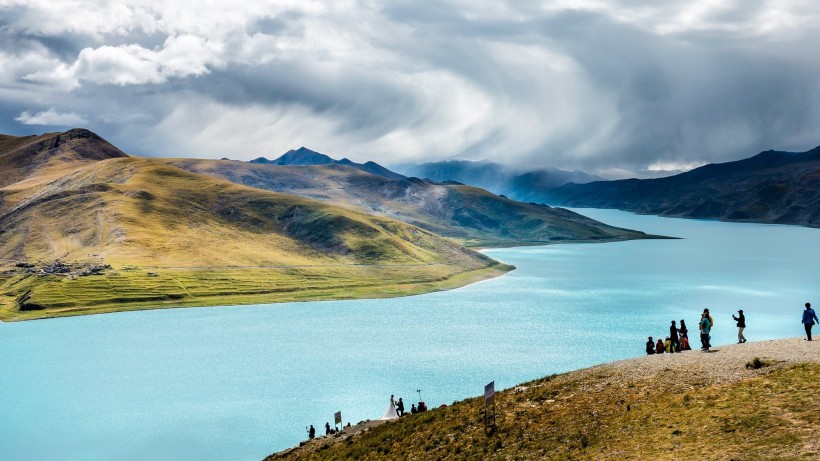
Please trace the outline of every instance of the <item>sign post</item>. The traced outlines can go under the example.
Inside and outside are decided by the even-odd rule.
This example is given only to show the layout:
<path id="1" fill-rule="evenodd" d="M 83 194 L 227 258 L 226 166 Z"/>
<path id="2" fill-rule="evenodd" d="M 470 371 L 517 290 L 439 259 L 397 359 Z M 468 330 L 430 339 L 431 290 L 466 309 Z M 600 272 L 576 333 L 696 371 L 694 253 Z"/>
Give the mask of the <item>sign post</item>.
<path id="1" fill-rule="evenodd" d="M 484 386 L 484 401 L 485 405 L 484 409 L 485 423 L 485 430 L 489 431 L 496 426 L 496 415 L 494 381 L 492 381 Z M 492 405 L 492 415 L 490 415 L 489 410 L 490 405 Z"/>
<path id="2" fill-rule="evenodd" d="M 339 425 L 339 431 L 340 433 L 343 428 L 341 411 L 338 411 L 334 413 L 334 426 Z"/>

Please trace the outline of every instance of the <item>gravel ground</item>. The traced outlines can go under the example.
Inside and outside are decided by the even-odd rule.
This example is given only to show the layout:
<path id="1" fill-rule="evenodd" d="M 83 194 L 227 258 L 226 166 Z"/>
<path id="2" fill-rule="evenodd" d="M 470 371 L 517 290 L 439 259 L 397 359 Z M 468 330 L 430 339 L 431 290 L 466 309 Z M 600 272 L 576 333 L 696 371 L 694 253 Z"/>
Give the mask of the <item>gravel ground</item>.
<path id="1" fill-rule="evenodd" d="M 766 373 L 773 369 L 798 363 L 813 362 L 820 362 L 820 340 L 809 342 L 802 338 L 789 338 L 713 347 L 709 353 L 696 349 L 680 353 L 653 355 L 613 362 L 569 373 L 567 377 L 574 379 L 585 377 L 607 376 L 608 381 L 625 382 L 654 378 L 671 373 L 678 375 L 680 384 L 699 385 L 717 383 L 725 383 Z M 746 368 L 746 364 L 757 357 L 766 362 L 768 366 L 755 370 Z"/>

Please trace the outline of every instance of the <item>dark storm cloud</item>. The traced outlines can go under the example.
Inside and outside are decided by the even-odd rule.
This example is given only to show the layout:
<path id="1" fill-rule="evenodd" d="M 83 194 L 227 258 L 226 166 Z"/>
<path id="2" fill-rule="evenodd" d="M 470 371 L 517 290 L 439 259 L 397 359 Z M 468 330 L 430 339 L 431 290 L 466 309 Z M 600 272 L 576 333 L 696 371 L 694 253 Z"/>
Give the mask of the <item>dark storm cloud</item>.
<path id="1" fill-rule="evenodd" d="M 797 2 L 733 1 L 661 2 L 626 0 L 530 3 L 429 1 L 347 4 L 263 2 L 233 5 L 108 4 L 87 0 L 89 15 L 81 20 L 66 13 L 77 7 L 65 2 L 23 2 L 0 9 L 0 101 L 1 131 L 26 134 L 36 127 L 19 121 L 83 119 L 127 151 L 140 154 L 251 157 L 262 153 L 273 154 L 301 145 L 351 156 L 354 160 L 405 161 L 450 158 L 488 159 L 529 166 L 551 166 L 620 173 L 690 167 L 705 162 L 733 160 L 770 148 L 804 150 L 820 143 L 820 64 L 814 44 L 820 42 L 820 6 Z"/>

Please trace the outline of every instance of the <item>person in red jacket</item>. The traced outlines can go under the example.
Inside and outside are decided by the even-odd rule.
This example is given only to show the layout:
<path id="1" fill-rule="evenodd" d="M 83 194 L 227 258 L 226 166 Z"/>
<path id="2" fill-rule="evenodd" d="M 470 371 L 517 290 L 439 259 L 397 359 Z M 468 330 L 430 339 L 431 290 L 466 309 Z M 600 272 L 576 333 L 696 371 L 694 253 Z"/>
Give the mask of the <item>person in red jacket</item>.
<path id="1" fill-rule="evenodd" d="M 656 354 L 661 354 L 665 352 L 665 346 L 664 341 L 660 338 L 659 338 L 656 345 Z"/>

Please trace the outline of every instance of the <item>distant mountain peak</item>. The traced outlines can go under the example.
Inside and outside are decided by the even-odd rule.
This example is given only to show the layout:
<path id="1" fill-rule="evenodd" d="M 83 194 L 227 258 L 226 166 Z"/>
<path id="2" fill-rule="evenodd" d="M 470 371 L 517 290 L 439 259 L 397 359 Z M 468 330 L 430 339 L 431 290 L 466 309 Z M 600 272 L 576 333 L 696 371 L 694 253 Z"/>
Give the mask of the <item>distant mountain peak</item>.
<path id="1" fill-rule="evenodd" d="M 374 162 L 370 161 L 363 164 L 357 163 L 345 158 L 340 160 L 336 160 L 326 155 L 302 146 L 297 149 L 288 151 L 281 156 L 273 160 L 262 157 L 249 161 L 250 163 L 280 165 L 295 166 L 324 165 L 333 164 L 343 165 L 361 170 L 368 173 L 392 179 L 405 179 L 405 176 L 394 172 Z"/>

